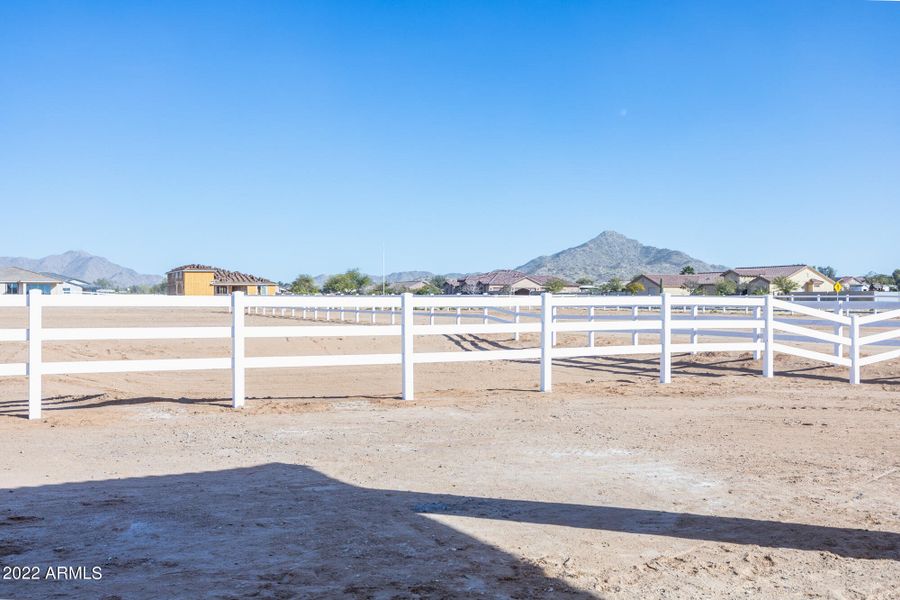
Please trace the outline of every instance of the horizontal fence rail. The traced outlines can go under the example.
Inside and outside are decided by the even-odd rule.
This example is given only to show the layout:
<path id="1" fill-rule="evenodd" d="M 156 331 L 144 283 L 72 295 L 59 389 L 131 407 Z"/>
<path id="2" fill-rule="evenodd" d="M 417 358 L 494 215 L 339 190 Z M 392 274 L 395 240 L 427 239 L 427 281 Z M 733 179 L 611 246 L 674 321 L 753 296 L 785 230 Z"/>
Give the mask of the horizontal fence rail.
<path id="1" fill-rule="evenodd" d="M 609 356 L 654 355 L 660 356 L 660 383 L 670 383 L 673 353 L 749 352 L 762 361 L 763 376 L 773 377 L 776 352 L 849 368 L 849 382 L 859 384 L 861 367 L 900 357 L 900 308 L 885 308 L 885 303 L 855 300 L 791 301 L 770 296 L 737 297 L 661 296 L 493 296 L 247 296 L 239 292 L 229 296 L 195 297 L 136 295 L 42 295 L 38 289 L 26 295 L 0 296 L 0 308 L 25 308 L 27 313 L 27 328 L 0 329 L 0 342 L 26 342 L 27 362 L 0 364 L 0 377 L 27 376 L 29 419 L 41 418 L 42 376 L 101 373 L 210 370 L 231 370 L 233 407 L 245 404 L 245 373 L 247 369 L 401 365 L 403 399 L 414 399 L 414 365 L 419 364 L 516 360 L 539 361 L 541 391 L 552 390 L 552 360 Z M 104 340 L 175 340 L 180 339 L 231 339 L 231 357 L 55 361 L 43 361 L 43 343 Z M 147 308 L 218 309 L 230 312 L 231 326 L 131 327 L 43 327 L 44 308 L 124 309 Z M 272 338 L 399 337 L 397 353 L 288 356 L 246 356 L 246 340 Z M 424 352 L 415 350 L 416 336 L 512 334 L 518 342 L 523 334 L 538 334 L 536 347 L 462 351 Z M 308 321 L 314 324 L 246 325 L 247 315 L 261 315 Z M 630 335 L 630 344 L 596 345 L 597 333 Z M 585 346 L 556 346 L 559 334 L 585 333 Z M 862 347 L 891 348 L 861 357 Z M 795 342 L 820 348 L 798 347 Z M 690 342 L 673 340 L 675 334 Z"/>

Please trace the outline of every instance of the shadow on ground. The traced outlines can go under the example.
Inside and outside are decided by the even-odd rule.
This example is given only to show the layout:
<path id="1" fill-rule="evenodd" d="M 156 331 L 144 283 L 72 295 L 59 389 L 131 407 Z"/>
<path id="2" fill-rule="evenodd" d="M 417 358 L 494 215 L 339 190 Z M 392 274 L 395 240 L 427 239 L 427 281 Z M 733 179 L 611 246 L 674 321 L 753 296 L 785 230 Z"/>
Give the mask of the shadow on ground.
<path id="1" fill-rule="evenodd" d="M 900 560 L 900 534 L 783 522 L 623 508 L 368 489 L 343 483 L 304 466 L 269 464 L 254 467 L 199 473 L 64 484 L 3 490 L 4 507 L 0 513 L 0 562 L 7 565 L 62 565 L 103 567 L 100 581 L 0 581 L 0 597 L 245 598 L 493 598 L 594 597 L 548 575 L 537 566 L 440 523 L 429 516 L 437 514 L 579 528 L 629 533 L 826 552 L 853 558 Z M 559 531 L 544 530 L 541 535 L 559 535 Z"/>

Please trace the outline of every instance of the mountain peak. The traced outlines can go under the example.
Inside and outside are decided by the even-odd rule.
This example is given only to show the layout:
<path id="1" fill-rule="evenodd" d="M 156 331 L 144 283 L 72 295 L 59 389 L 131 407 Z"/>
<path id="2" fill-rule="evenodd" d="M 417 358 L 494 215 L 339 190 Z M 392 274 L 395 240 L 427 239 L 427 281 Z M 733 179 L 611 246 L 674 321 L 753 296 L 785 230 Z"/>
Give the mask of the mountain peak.
<path id="1" fill-rule="evenodd" d="M 38 259 L 19 257 L 0 257 L 0 266 L 13 266 L 37 272 L 50 272 L 89 282 L 94 282 L 100 279 L 106 279 L 119 286 L 124 287 L 135 285 L 150 285 L 158 283 L 162 280 L 162 276 L 141 274 L 133 270 L 114 263 L 105 258 L 93 255 L 83 250 L 71 250 L 61 254 L 48 256 Z"/>
<path id="2" fill-rule="evenodd" d="M 663 273 L 677 273 L 687 265 L 698 271 L 725 270 L 723 266 L 710 264 L 679 251 L 645 245 L 616 231 L 606 230 L 582 244 L 551 255 L 538 257 L 516 268 L 530 274 L 557 275 L 571 280 L 586 277 L 599 281 L 604 281 L 614 277 L 628 280 L 642 272 Z"/>

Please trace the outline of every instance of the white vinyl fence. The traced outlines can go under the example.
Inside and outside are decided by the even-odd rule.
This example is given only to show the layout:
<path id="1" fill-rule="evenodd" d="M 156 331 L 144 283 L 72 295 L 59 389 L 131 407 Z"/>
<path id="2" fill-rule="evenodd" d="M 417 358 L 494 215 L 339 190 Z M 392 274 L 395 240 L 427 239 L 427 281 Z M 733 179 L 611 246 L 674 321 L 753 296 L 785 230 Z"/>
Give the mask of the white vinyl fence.
<path id="1" fill-rule="evenodd" d="M 28 327 L 24 329 L 0 329 L 0 341 L 27 342 L 27 362 L 0 364 L 0 376 L 27 376 L 29 419 L 41 417 L 41 388 L 43 375 L 227 369 L 231 371 L 233 407 L 244 406 L 246 369 L 342 366 L 401 364 L 403 399 L 414 398 L 414 364 L 501 360 L 538 360 L 540 367 L 540 390 L 552 390 L 552 359 L 631 355 L 659 355 L 661 383 L 670 383 L 673 353 L 750 352 L 762 360 L 762 375 L 773 377 L 776 352 L 848 367 L 850 383 L 860 383 L 860 367 L 900 357 L 900 309 L 875 312 L 858 302 L 836 303 L 826 311 L 809 303 L 791 302 L 769 296 L 747 297 L 655 296 L 618 297 L 590 296 L 422 296 L 247 296 L 239 292 L 229 296 L 195 297 L 140 295 L 42 295 L 35 289 L 26 296 L 0 296 L 0 307 L 27 307 Z M 141 360 L 43 361 L 42 342 L 88 340 L 149 340 L 153 339 L 231 339 L 231 357 L 214 358 L 176 358 Z M 231 326 L 44 328 L 41 310 L 45 308 L 217 308 L 231 313 Z M 245 339 L 253 338 L 333 337 L 338 336 L 399 336 L 399 353 L 286 356 L 246 356 Z M 430 335 L 455 335 L 514 334 L 516 341 L 525 333 L 540 334 L 537 347 L 471 351 L 416 352 L 415 337 Z M 307 320 L 337 321 L 341 323 L 250 326 L 245 323 L 248 313 Z M 629 344 L 597 346 L 596 333 L 630 334 Z M 557 333 L 586 333 L 585 345 L 556 347 Z M 861 350 L 878 346 L 892 349 L 862 356 Z M 729 341 L 700 341 L 700 337 L 725 338 Z M 828 352 L 807 347 L 826 344 Z M 652 343 L 640 343 L 643 335 L 650 335 Z"/>

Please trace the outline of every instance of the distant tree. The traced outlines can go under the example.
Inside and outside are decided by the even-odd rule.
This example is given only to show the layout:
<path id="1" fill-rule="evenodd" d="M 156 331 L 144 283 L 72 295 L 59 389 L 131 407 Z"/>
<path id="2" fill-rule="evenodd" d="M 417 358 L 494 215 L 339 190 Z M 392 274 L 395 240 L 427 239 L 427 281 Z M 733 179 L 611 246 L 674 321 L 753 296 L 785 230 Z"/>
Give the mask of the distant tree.
<path id="1" fill-rule="evenodd" d="M 790 294 L 800 288 L 798 283 L 786 276 L 779 276 L 772 279 L 772 284 L 779 293 L 784 294 Z"/>
<path id="2" fill-rule="evenodd" d="M 594 285 L 594 280 L 588 277 L 583 277 L 576 280 L 576 284 L 580 286 L 590 286 Z"/>
<path id="3" fill-rule="evenodd" d="M 894 285 L 900 287 L 900 268 L 893 270 L 892 276 L 894 280 Z"/>
<path id="4" fill-rule="evenodd" d="M 833 267 L 829 266 L 819 266 L 815 268 L 820 272 L 820 273 L 833 280 L 837 279 L 837 275 L 836 271 Z"/>
<path id="5" fill-rule="evenodd" d="M 296 277 L 290 285 L 289 289 L 292 293 L 300 295 L 313 295 L 318 293 L 319 289 L 314 280 L 310 275 L 302 274 Z"/>
<path id="6" fill-rule="evenodd" d="M 691 295 L 695 295 L 700 287 L 700 284 L 696 281 L 692 280 L 689 280 L 684 282 L 681 286 L 684 289 Z"/>
<path id="7" fill-rule="evenodd" d="M 876 285 L 880 286 L 887 285 L 893 285 L 895 280 L 893 275 L 880 274 L 871 272 L 864 277 L 864 278 L 867 283 L 871 285 Z"/>
<path id="8" fill-rule="evenodd" d="M 441 286 L 435 285 L 435 283 L 432 279 L 414 293 L 417 295 L 438 295 L 443 292 L 442 283 Z"/>
<path id="9" fill-rule="evenodd" d="M 624 286 L 624 290 L 628 292 L 632 295 L 637 295 L 645 291 L 645 286 L 641 283 L 637 281 L 633 281 Z"/>
<path id="10" fill-rule="evenodd" d="M 688 265 L 688 266 L 683 267 L 680 272 L 680 274 L 684 275 L 691 274 L 695 274 L 695 270 L 692 266 Z"/>
<path id="11" fill-rule="evenodd" d="M 602 291 L 606 293 L 617 293 L 623 291 L 624 287 L 623 283 L 621 279 L 617 277 L 612 277 L 611 279 L 601 286 Z"/>
<path id="12" fill-rule="evenodd" d="M 105 278 L 100 278 L 93 283 L 102 289 L 119 289 L 117 285 L 110 280 Z"/>
<path id="13" fill-rule="evenodd" d="M 721 296 L 732 295 L 736 294 L 737 290 L 736 284 L 732 281 L 727 279 L 719 280 L 715 285 L 715 294 Z"/>
<path id="14" fill-rule="evenodd" d="M 557 293 L 561 291 L 566 287 L 566 283 L 561 279 L 555 277 L 548 280 L 544 286 L 549 292 L 553 293 Z"/>
<path id="15" fill-rule="evenodd" d="M 762 287 L 757 287 L 750 291 L 750 295 L 766 295 L 767 293 L 766 289 Z"/>
<path id="16" fill-rule="evenodd" d="M 342 274 L 334 275 L 328 278 L 323 286 L 322 291 L 326 293 L 335 294 L 357 294 L 364 293 L 366 289 L 371 285 L 372 281 L 370 277 L 361 273 L 358 269 L 351 269 Z"/>

